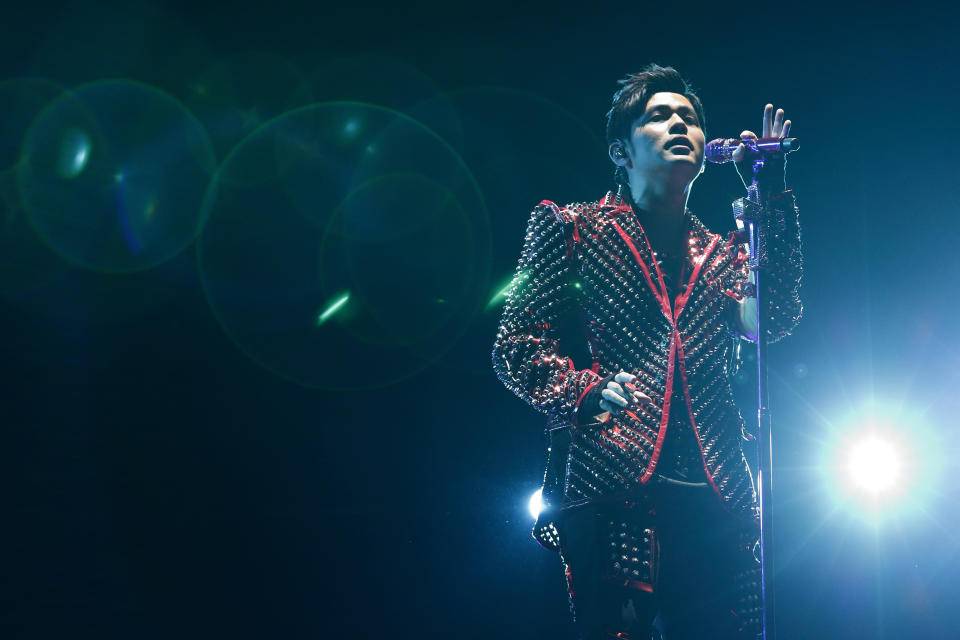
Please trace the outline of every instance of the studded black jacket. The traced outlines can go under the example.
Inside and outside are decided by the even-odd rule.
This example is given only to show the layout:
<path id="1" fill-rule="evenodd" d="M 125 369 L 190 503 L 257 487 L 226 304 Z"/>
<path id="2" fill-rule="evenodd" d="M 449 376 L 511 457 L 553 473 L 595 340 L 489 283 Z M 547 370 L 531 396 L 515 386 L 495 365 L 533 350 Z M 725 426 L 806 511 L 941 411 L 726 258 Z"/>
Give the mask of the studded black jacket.
<path id="1" fill-rule="evenodd" d="M 737 305 L 749 292 L 747 258 L 743 235 L 733 232 L 725 238 L 710 232 L 690 214 L 686 276 L 672 301 L 655 255 L 633 210 L 609 194 L 601 201 L 560 206 L 543 200 L 531 214 L 517 271 L 509 291 L 492 354 L 494 372 L 509 389 L 538 410 L 551 416 L 547 429 L 569 429 L 566 451 L 551 452 L 564 458 L 555 498 L 559 509 L 630 494 L 647 483 L 655 473 L 672 412 L 683 411 L 693 429 L 706 477 L 715 494 L 735 513 L 756 517 L 755 494 L 751 476 L 741 449 L 744 422 L 735 404 L 728 373 L 732 333 L 738 332 Z M 767 342 L 776 341 L 794 329 L 802 312 L 799 294 L 802 260 L 797 210 L 791 191 L 766 197 L 765 207 L 774 212 L 768 247 L 771 268 L 764 280 L 767 290 Z M 616 415 L 584 416 L 578 412 L 585 396 L 601 379 L 622 370 L 636 374 L 638 387 L 653 403 Z M 583 332 L 586 366 L 577 367 L 571 355 L 580 345 L 570 344 L 571 327 Z M 682 389 L 674 389 L 674 380 L 682 381 Z"/>

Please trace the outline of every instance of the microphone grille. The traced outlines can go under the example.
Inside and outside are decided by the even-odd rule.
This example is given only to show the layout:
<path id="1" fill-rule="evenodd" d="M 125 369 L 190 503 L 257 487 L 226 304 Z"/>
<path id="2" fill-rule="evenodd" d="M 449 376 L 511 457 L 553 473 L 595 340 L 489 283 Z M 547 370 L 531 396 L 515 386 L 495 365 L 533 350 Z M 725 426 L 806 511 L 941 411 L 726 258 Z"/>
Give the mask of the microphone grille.
<path id="1" fill-rule="evenodd" d="M 714 163 L 725 163 L 731 161 L 733 154 L 741 140 L 733 139 L 721 139 L 711 140 L 706 146 L 705 151 L 705 157 L 707 161 Z"/>

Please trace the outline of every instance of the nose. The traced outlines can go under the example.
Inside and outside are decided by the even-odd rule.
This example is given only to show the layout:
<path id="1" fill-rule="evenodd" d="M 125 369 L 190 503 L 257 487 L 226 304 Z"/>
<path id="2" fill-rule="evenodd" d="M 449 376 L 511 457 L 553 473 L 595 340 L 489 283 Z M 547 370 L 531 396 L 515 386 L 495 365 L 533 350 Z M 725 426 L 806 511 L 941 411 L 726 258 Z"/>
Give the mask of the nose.
<path id="1" fill-rule="evenodd" d="M 670 119 L 668 132 L 678 134 L 686 133 L 687 129 L 687 125 L 682 116 L 675 112 Z"/>

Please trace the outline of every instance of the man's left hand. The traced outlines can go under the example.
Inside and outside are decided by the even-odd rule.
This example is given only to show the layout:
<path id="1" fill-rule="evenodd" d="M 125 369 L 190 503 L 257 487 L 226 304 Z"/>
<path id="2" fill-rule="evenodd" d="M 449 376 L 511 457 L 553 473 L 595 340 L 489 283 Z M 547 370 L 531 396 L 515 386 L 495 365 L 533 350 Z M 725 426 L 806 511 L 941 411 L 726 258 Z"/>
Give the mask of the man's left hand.
<path id="1" fill-rule="evenodd" d="M 781 191 L 786 190 L 785 177 L 785 170 L 786 160 L 784 154 L 770 155 L 765 160 L 765 165 L 758 178 L 762 188 L 767 191 Z M 784 109 L 777 109 L 774 115 L 774 105 L 768 103 L 764 109 L 762 125 L 762 139 L 777 138 L 782 139 L 788 137 L 792 121 L 784 119 Z M 740 144 L 732 156 L 745 187 L 749 184 L 746 177 L 752 175 L 752 162 L 744 161 L 746 154 L 746 145 Z M 753 131 L 746 130 L 741 133 L 741 139 L 757 139 L 757 135 Z"/>

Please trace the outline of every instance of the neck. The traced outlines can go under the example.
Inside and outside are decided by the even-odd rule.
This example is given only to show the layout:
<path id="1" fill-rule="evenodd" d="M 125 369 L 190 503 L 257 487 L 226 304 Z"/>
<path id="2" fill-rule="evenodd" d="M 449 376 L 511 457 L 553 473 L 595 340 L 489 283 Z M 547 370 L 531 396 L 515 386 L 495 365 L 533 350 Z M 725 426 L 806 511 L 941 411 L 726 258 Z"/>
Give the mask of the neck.
<path id="1" fill-rule="evenodd" d="M 665 185 L 647 182 L 634 187 L 632 183 L 630 189 L 638 218 L 654 250 L 667 251 L 676 251 L 682 243 L 685 221 L 686 204 L 689 196 L 689 183 L 681 189 L 669 188 Z"/>

